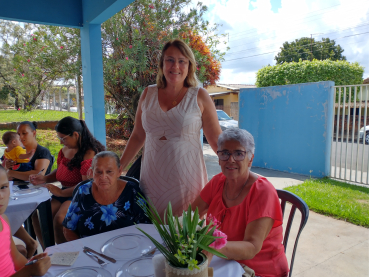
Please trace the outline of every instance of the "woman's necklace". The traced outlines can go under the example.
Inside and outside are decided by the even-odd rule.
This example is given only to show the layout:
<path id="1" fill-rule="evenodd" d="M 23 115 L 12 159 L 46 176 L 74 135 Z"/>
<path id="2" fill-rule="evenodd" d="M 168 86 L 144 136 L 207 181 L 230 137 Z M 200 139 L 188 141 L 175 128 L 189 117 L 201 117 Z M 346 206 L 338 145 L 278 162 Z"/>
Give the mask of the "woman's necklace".
<path id="1" fill-rule="evenodd" d="M 185 87 L 183 86 L 180 90 L 176 97 L 172 102 L 172 105 L 175 106 L 177 105 L 177 100 L 182 91 L 182 89 Z"/>
<path id="2" fill-rule="evenodd" d="M 238 198 L 246 185 L 249 179 L 250 175 L 249 175 L 246 181 L 242 187 L 240 191 L 236 197 L 231 199 L 231 198 L 228 197 L 227 194 L 228 180 L 227 180 L 225 192 L 225 195 L 228 200 L 232 201 Z"/>

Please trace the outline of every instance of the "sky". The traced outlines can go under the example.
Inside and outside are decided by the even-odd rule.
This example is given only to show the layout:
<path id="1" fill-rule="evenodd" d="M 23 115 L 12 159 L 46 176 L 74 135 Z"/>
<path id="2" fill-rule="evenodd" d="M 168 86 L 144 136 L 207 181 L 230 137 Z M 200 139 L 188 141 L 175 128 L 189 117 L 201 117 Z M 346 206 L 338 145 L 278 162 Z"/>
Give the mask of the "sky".
<path id="1" fill-rule="evenodd" d="M 201 0 L 209 8 L 206 18 L 211 23 L 223 24 L 219 29 L 219 33 L 228 34 L 225 40 L 230 48 L 225 56 L 225 60 L 222 64 L 222 70 L 219 83 L 236 84 L 255 84 L 257 71 L 261 68 L 268 65 L 275 65 L 274 59 L 284 42 L 290 42 L 302 37 L 312 37 L 319 41 L 323 38 L 334 39 L 344 50 L 343 54 L 349 62 L 356 62 L 365 67 L 363 78 L 369 78 L 369 0 L 363 0 L 228 0 Z M 226 51 L 224 44 L 218 48 Z"/>

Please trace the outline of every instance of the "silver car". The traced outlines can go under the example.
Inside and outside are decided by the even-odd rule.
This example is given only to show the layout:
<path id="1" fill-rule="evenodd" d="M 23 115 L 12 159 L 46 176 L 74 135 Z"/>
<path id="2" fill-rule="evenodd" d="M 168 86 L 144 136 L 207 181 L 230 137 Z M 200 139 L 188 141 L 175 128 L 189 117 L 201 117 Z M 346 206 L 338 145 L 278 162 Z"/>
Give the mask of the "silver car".
<path id="1" fill-rule="evenodd" d="M 229 128 L 233 128 L 234 127 L 238 128 L 238 121 L 234 120 L 230 117 L 222 110 L 216 110 L 220 126 L 222 130 L 223 131 Z"/>
<path id="2" fill-rule="evenodd" d="M 360 141 L 363 140 L 363 139 L 365 133 L 365 143 L 368 144 L 369 144 L 369 126 L 364 127 L 366 128 L 363 127 L 360 129 L 359 136 Z"/>

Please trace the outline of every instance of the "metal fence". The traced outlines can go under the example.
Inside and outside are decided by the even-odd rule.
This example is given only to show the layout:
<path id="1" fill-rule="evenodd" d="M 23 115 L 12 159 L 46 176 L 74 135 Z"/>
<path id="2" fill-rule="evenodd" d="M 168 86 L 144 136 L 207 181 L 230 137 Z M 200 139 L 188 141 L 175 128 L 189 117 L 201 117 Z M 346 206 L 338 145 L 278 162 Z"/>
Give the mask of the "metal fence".
<path id="1" fill-rule="evenodd" d="M 368 103 L 369 85 L 348 85 L 346 86 L 335 86 L 335 112 L 333 130 L 331 156 L 331 177 L 344 180 L 369 185 L 369 165 L 368 161 L 369 151 L 369 124 Z"/>

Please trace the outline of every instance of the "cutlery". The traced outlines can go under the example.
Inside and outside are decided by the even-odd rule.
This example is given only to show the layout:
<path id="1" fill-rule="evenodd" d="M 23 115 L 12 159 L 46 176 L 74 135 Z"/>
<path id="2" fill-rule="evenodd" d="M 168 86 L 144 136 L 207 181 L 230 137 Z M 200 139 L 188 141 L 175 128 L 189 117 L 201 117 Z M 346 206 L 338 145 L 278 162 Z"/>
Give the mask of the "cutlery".
<path id="1" fill-rule="evenodd" d="M 99 265 L 103 267 L 103 266 L 107 265 L 107 263 L 99 258 L 97 256 L 90 252 L 86 250 L 83 250 L 84 253 L 89 256 L 96 261 L 97 261 Z"/>
<path id="2" fill-rule="evenodd" d="M 141 257 L 148 257 L 153 256 L 157 249 L 155 246 L 154 248 L 148 251 L 141 254 Z"/>
<path id="3" fill-rule="evenodd" d="M 100 256 L 101 257 L 113 263 L 116 263 L 116 260 L 110 257 L 96 251 L 86 246 L 84 246 L 83 249 L 93 253 Z"/>

